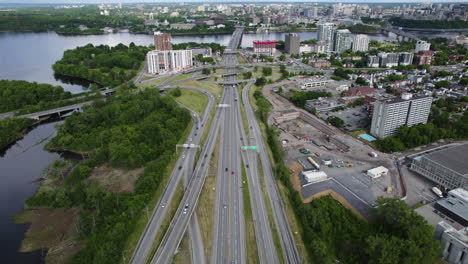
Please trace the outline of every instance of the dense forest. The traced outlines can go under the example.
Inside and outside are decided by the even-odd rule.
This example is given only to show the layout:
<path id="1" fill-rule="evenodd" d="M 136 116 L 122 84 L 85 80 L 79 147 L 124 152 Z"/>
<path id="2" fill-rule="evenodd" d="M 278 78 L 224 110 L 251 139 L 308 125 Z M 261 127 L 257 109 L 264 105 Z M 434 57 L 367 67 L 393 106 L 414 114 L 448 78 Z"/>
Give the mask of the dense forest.
<path id="1" fill-rule="evenodd" d="M 223 53 L 226 47 L 217 43 L 211 42 L 213 43 L 207 43 L 189 42 L 184 42 L 186 43 L 173 44 L 172 47 L 175 50 L 179 50 L 197 47 L 209 47 L 211 48 L 213 53 L 219 51 L 222 53 Z"/>
<path id="2" fill-rule="evenodd" d="M 97 34 L 102 33 L 102 28 L 106 27 L 110 27 L 114 28 L 134 25 L 143 23 L 143 19 L 133 16 L 120 14 L 118 11 L 111 11 L 111 15 L 107 16 L 100 15 L 100 11 L 97 6 L 89 5 L 80 8 L 62 9 L 47 7 L 39 7 L 29 8 L 25 7 L 16 9 L 16 11 L 8 12 L 0 12 L 0 31 L 33 31 L 37 32 L 46 31 L 56 31 L 57 33 L 72 34 Z M 79 29 L 80 24 L 85 26 L 89 29 L 83 30 Z"/>
<path id="3" fill-rule="evenodd" d="M 18 139 L 35 121 L 31 119 L 19 118 L 7 118 L 0 121 L 0 152 L 7 146 Z"/>
<path id="4" fill-rule="evenodd" d="M 415 28 L 438 29 L 457 29 L 468 28 L 468 21 L 459 19 L 453 20 L 421 20 L 405 19 L 397 17 L 393 17 L 389 19 L 393 26 L 409 28 Z"/>
<path id="5" fill-rule="evenodd" d="M 403 200 L 387 198 L 377 198 L 376 207 L 369 210 L 369 222 L 363 221 L 330 196 L 319 198 L 308 204 L 304 204 L 301 195 L 293 189 L 290 179 L 290 169 L 285 166 L 283 159 L 284 155 L 277 136 L 277 131 L 271 127 L 267 127 L 267 142 L 272 153 L 275 164 L 274 170 L 276 178 L 286 186 L 285 194 L 289 199 L 301 229 L 300 233 L 309 256 L 311 263 L 344 263 L 359 264 L 364 263 L 375 264 L 379 263 L 394 264 L 404 263 L 419 264 L 434 263 L 439 257 L 441 251 L 440 242 L 433 240 L 434 228 L 427 223 L 425 219 L 416 213 Z M 258 107 L 257 114 L 262 122 L 266 125 L 265 117 L 271 106 L 258 89 L 254 94 Z"/>
<path id="6" fill-rule="evenodd" d="M 106 86 L 113 87 L 121 84 L 133 78 L 136 74 L 141 64 L 145 59 L 146 53 L 151 49 L 143 46 L 136 46 L 133 42 L 128 46 L 121 44 L 111 48 L 107 45 L 94 46 L 90 44 L 70 50 L 65 51 L 62 59 L 53 64 L 52 67 L 55 73 L 75 77 L 82 78 Z"/>
<path id="7" fill-rule="evenodd" d="M 166 167 L 174 157 L 175 145 L 182 136 L 190 121 L 190 114 L 186 109 L 180 108 L 172 98 L 159 96 L 159 90 L 147 90 L 138 94 L 124 94 L 102 101 L 98 101 L 88 107 L 81 113 L 74 113 L 59 127 L 57 136 L 46 146 L 50 149 L 65 149 L 90 153 L 91 157 L 81 163 L 65 179 L 64 184 L 53 190 L 40 192 L 27 200 L 27 206 L 80 207 L 79 238 L 84 241 L 84 247 L 72 258 L 72 263 L 119 263 L 122 259 L 122 251 L 129 236 L 134 230 L 136 221 L 143 215 L 142 211 L 160 184 Z M 134 193 L 117 194 L 109 192 L 86 180 L 93 168 L 107 162 L 116 167 L 126 168 L 145 167 L 144 171 L 137 180 Z"/>
<path id="8" fill-rule="evenodd" d="M 356 24 L 349 27 L 347 28 L 353 33 L 363 33 L 367 34 L 372 33 L 379 33 L 380 31 L 380 29 L 376 27 L 371 26 L 362 24 Z"/>
<path id="9" fill-rule="evenodd" d="M 60 100 L 69 99 L 72 97 L 72 93 L 64 91 L 61 86 L 54 86 L 47 84 L 33 82 L 10 80 L 0 80 L 0 113 L 31 107 L 36 107 L 40 105 L 44 106 Z"/>

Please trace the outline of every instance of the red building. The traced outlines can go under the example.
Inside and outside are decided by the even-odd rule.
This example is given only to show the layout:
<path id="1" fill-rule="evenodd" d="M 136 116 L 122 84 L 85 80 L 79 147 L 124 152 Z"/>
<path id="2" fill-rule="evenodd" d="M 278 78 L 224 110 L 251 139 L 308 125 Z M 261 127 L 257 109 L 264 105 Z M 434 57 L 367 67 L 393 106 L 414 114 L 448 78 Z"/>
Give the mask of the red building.
<path id="1" fill-rule="evenodd" d="M 421 51 L 415 56 L 414 57 L 414 64 L 419 65 L 430 65 L 432 62 L 433 57 L 434 53 L 433 51 Z"/>
<path id="2" fill-rule="evenodd" d="M 261 54 L 271 56 L 273 56 L 276 50 L 276 41 L 253 41 L 253 46 L 255 55 L 256 54 Z"/>
<path id="3" fill-rule="evenodd" d="M 376 93 L 376 90 L 368 86 L 359 86 L 357 87 L 351 87 L 345 94 L 345 96 L 349 97 L 350 96 L 359 96 L 363 97 L 367 95 L 372 95 Z"/>

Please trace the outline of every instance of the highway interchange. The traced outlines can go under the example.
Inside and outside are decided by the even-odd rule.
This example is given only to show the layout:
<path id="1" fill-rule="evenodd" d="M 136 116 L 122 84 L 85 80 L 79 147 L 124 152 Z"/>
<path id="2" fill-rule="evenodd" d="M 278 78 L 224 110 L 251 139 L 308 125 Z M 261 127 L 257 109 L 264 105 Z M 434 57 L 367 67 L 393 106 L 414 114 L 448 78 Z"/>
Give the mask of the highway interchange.
<path id="1" fill-rule="evenodd" d="M 201 147 L 201 152 L 194 170 L 196 148 L 184 149 L 175 167 L 164 191 L 132 256 L 131 263 L 147 263 L 150 259 L 152 263 L 171 263 L 175 253 L 186 231 L 190 235 L 191 263 L 225 263 L 246 263 L 246 238 L 243 195 L 242 166 L 245 168 L 250 196 L 256 241 L 260 263 L 281 263 L 273 241 L 272 226 L 276 224 L 285 263 L 301 263 L 276 184 L 257 121 L 248 99 L 248 90 L 252 82 L 247 83 L 242 92 L 242 101 L 245 106 L 249 127 L 247 136 L 244 129 L 241 113 L 240 96 L 237 85 L 237 62 L 236 51 L 242 37 L 243 28 L 238 28 L 234 33 L 223 58 L 225 66 L 223 94 L 216 109 L 206 142 Z M 199 197 L 202 190 L 209 165 L 219 135 L 220 141 L 216 194 L 213 234 L 213 247 L 210 256 L 205 256 L 197 218 L 195 212 Z M 182 175 L 185 188 L 183 197 L 167 230 L 154 255 L 151 255 L 154 241 L 168 210 L 167 206 L 173 198 Z M 201 120 L 192 110 L 195 122 L 187 144 L 199 144 L 208 116 L 213 104 L 214 96 L 203 90 L 199 90 L 208 95 L 209 101 Z M 269 201 L 264 200 L 259 166 L 258 155 L 262 164 L 265 185 Z M 266 202 L 270 203 L 273 210 L 274 223 L 269 222 Z M 258 146 L 258 152 L 254 149 L 244 150 L 244 146 Z"/>

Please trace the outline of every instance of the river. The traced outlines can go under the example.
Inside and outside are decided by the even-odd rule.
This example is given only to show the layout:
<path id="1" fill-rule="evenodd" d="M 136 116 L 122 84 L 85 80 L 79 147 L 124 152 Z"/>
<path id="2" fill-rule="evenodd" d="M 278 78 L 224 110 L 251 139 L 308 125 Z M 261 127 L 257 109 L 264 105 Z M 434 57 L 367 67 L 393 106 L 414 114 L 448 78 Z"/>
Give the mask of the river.
<path id="1" fill-rule="evenodd" d="M 31 130 L 25 137 L 17 142 L 3 153 L 0 153 L 0 218 L 0 247 L 3 251 L 2 256 L 2 263 L 43 263 L 42 251 L 41 250 L 30 253 L 17 253 L 25 233 L 29 225 L 18 225 L 14 223 L 12 218 L 14 214 L 21 212 L 23 208 L 25 200 L 30 197 L 37 191 L 39 184 L 36 180 L 43 175 L 43 172 L 53 160 L 61 158 L 59 154 L 45 151 L 43 147 L 56 133 L 54 126 L 58 122 L 53 122 L 40 125 Z M 41 141 L 46 138 L 48 140 Z"/>
<path id="2" fill-rule="evenodd" d="M 107 45 L 114 46 L 120 43 L 127 45 L 133 42 L 138 45 L 149 45 L 153 43 L 153 38 L 151 35 L 139 34 L 131 34 L 127 32 L 123 32 L 99 35 L 65 36 L 56 34 L 55 32 L 31 33 L 22 33 L 2 32 L 0 36 L 0 79 L 20 80 L 33 81 L 41 83 L 48 83 L 54 85 L 61 85 L 64 89 L 73 93 L 78 93 L 83 91 L 83 87 L 89 86 L 88 82 L 81 82 L 68 78 L 69 79 L 60 78 L 54 75 L 51 65 L 62 57 L 64 51 L 70 49 L 90 43 L 94 45 Z M 193 42 L 204 43 L 215 42 L 223 45 L 227 45 L 231 36 L 230 34 L 223 34 L 219 35 L 196 35 L 172 36 L 172 43 Z M 254 40 L 284 40 L 285 33 L 265 33 L 261 34 L 244 34 L 242 42 L 242 47 L 251 47 Z M 317 32 L 298 32 L 302 40 L 315 39 L 317 36 Z M 377 35 L 370 35 L 370 39 L 376 39 L 381 41 L 394 38 L 379 34 Z"/>

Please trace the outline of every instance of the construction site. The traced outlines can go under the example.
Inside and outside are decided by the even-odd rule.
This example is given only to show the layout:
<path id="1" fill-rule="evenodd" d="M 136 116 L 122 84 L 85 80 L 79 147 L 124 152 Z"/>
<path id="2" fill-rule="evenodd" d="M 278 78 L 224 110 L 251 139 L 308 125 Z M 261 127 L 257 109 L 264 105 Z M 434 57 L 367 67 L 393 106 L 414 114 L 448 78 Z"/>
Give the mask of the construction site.
<path id="1" fill-rule="evenodd" d="M 291 104 L 288 100 L 273 92 L 272 87 L 266 86 L 263 91 L 264 95 L 272 102 L 273 108 L 269 118 L 269 124 L 275 126 L 281 132 L 279 136 L 285 153 L 285 163 L 291 170 L 291 180 L 296 190 L 300 191 L 304 202 L 308 202 L 323 195 L 331 195 L 345 206 L 363 218 L 367 218 L 367 210 L 374 205 L 376 198 L 380 196 L 401 198 L 404 194 L 401 187 L 399 172 L 393 155 L 378 152 L 368 145 L 336 128 L 310 113 Z M 368 172 L 377 169 L 386 171 L 376 177 Z"/>

